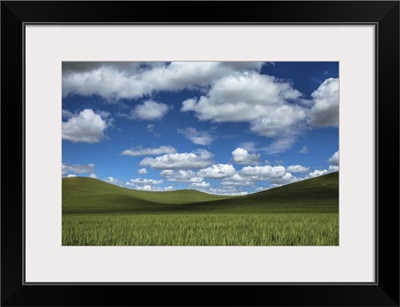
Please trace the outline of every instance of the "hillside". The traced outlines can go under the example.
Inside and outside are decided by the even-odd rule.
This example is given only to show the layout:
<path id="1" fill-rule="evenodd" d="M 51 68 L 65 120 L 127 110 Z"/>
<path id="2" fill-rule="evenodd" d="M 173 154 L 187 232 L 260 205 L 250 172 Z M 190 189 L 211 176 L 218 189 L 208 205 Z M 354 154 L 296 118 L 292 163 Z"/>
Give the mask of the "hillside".
<path id="1" fill-rule="evenodd" d="M 187 213 L 195 212 L 204 213 L 211 212 L 220 213 L 267 213 L 316 212 L 338 212 L 339 184 L 339 173 L 335 172 L 322 176 L 305 180 L 269 190 L 245 196 L 236 197 L 216 196 L 192 190 L 185 190 L 166 192 L 152 192 L 132 190 L 115 186 L 96 179 L 78 177 L 72 178 L 64 178 L 62 187 L 63 213 Z"/>
<path id="2" fill-rule="evenodd" d="M 174 205 L 219 200 L 229 198 L 229 197 L 208 194 L 193 190 L 184 190 L 160 192 L 138 191 L 120 187 L 95 179 L 84 177 L 75 177 L 71 178 L 62 178 L 62 204 L 64 213 L 77 213 L 90 212 L 95 213 L 136 211 L 137 210 L 156 211 L 163 208 L 167 205 Z"/>
<path id="3" fill-rule="evenodd" d="M 175 209 L 178 211 L 182 210 L 203 211 L 225 211 L 233 213 L 290 213 L 331 212 L 338 212 L 339 192 L 339 171 L 318 177 L 309 179 L 253 194 L 215 201 L 209 201 L 198 204 L 185 204 Z"/>

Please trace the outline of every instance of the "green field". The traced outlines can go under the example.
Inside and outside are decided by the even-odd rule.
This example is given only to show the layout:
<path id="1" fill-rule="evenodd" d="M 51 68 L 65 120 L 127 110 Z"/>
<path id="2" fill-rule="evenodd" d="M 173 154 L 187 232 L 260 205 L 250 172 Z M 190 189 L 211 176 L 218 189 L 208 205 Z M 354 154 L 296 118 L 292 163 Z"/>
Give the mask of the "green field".
<path id="1" fill-rule="evenodd" d="M 64 178 L 62 188 L 62 244 L 76 246 L 80 245 L 95 246 L 113 245 L 122 246 L 148 245 L 153 246 L 217 246 L 221 245 L 238 246 L 280 246 L 339 245 L 338 210 L 338 172 L 245 196 L 235 197 L 217 196 L 190 190 L 167 192 L 153 192 L 137 191 L 118 187 L 95 179 L 78 177 L 74 178 Z"/>

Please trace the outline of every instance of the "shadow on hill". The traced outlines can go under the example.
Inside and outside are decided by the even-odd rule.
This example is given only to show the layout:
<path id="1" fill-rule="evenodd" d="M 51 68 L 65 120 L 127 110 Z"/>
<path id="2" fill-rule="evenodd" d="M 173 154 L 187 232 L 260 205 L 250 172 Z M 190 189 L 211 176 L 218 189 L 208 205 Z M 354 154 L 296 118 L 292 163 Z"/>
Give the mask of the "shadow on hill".
<path id="1" fill-rule="evenodd" d="M 115 186 L 95 179 L 79 177 L 63 179 L 63 193 L 62 198 L 63 213 L 101 213 L 170 214 L 183 213 L 181 214 L 200 213 L 270 213 L 313 213 L 338 212 L 339 184 L 339 173 L 335 172 L 322 176 L 305 180 L 269 190 L 244 196 L 235 197 L 217 196 L 191 190 L 185 190 L 166 192 L 156 192 L 136 191 Z"/>

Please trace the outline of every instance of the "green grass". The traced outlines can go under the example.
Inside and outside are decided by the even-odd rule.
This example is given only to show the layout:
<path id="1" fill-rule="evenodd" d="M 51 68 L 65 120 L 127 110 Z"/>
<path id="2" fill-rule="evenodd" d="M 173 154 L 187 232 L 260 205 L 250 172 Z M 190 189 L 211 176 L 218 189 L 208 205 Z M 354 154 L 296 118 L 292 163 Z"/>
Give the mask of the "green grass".
<path id="1" fill-rule="evenodd" d="M 125 212 L 136 213 L 146 213 L 163 211 L 168 210 L 175 205 L 202 202 L 220 200 L 226 199 L 231 197 L 213 195 L 191 190 L 186 190 L 163 192 L 158 192 L 140 191 L 123 188 L 95 179 L 82 177 L 76 177 L 72 178 L 64 178 L 62 185 L 62 206 L 63 214 L 72 213 L 121 213 Z"/>
<path id="2" fill-rule="evenodd" d="M 222 245 L 239 246 L 281 246 L 338 245 L 339 236 L 338 217 L 338 172 L 311 179 L 274 189 L 241 197 L 222 197 L 189 190 L 169 192 L 151 192 L 135 191 L 117 187 L 98 180 L 87 178 L 73 178 L 63 179 L 63 208 L 62 245 L 89 245 L 93 246 L 106 245 L 134 246 L 138 245 L 165 246 L 218 246 Z"/>
<path id="3" fill-rule="evenodd" d="M 242 215 L 228 214 L 163 215 L 109 215 L 105 214 L 95 215 L 67 215 L 63 220 L 63 245 L 87 245 L 92 246 L 105 245 L 128 246 L 138 245 L 145 246 L 227 246 L 287 246 L 300 245 L 304 246 L 315 245 L 338 245 L 338 223 L 337 214 L 276 214 L 266 215 L 246 214 Z"/>

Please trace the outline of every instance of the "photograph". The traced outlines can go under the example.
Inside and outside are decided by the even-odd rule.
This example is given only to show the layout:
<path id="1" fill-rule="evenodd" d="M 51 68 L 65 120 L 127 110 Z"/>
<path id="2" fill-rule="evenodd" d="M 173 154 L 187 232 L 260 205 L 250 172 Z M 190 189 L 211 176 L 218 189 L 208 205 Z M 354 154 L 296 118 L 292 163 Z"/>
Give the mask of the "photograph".
<path id="1" fill-rule="evenodd" d="M 62 246 L 339 246 L 339 62 L 296 61 L 230 62 L 224 61 L 120 62 L 62 61 L 62 160 Z"/>
<path id="2" fill-rule="evenodd" d="M 377 306 L 400 306 L 399 281 L 399 116 L 399 1 L 232 1 L 228 3 L 217 1 L 82 1 L 1 1 L 1 75 L 1 162 L 1 265 L 0 306 Z"/>

